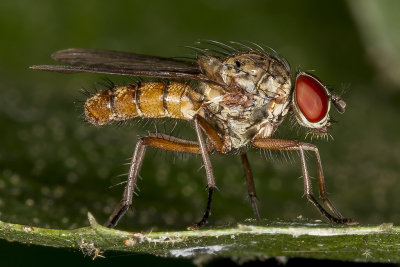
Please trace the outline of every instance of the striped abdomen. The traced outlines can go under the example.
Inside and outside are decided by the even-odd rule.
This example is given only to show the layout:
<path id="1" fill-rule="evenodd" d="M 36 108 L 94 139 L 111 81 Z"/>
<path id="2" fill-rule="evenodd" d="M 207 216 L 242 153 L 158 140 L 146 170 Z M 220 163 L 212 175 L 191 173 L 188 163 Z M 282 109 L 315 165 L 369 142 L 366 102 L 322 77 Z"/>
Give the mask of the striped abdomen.
<path id="1" fill-rule="evenodd" d="M 191 88 L 187 83 L 171 81 L 169 82 L 146 82 L 121 86 L 117 86 L 111 89 L 102 91 L 87 99 L 84 109 L 86 120 L 95 125 L 104 125 L 116 121 L 121 121 L 137 117 L 152 118 L 160 118 L 165 117 L 188 120 L 192 119 L 200 106 L 202 97 Z"/>

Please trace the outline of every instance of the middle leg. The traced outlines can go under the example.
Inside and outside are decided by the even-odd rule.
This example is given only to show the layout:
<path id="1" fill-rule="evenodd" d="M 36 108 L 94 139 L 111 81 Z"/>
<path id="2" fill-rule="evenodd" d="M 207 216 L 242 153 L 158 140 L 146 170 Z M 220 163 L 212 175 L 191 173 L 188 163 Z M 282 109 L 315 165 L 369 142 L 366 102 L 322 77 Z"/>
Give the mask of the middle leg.
<path id="1" fill-rule="evenodd" d="M 245 172 L 246 180 L 248 187 L 248 192 L 253 211 L 255 218 L 259 220 L 261 218 L 260 217 L 257 205 L 257 199 L 254 181 L 246 153 L 241 153 L 241 158 L 243 166 Z"/>

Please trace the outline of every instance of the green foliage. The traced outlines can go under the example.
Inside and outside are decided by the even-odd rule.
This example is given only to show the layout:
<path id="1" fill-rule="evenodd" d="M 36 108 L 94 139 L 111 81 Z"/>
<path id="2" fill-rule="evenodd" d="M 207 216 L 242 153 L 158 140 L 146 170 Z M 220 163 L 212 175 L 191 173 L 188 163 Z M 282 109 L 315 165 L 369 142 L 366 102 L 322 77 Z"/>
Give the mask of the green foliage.
<path id="1" fill-rule="evenodd" d="M 219 257 L 234 258 L 239 261 L 251 258 L 260 259 L 274 257 L 299 257 L 338 260 L 400 263 L 399 249 L 400 227 L 395 227 L 391 224 L 383 224 L 379 226 L 351 226 L 343 227 L 330 225 L 318 222 L 299 221 L 290 223 L 286 222 L 246 221 L 235 226 L 231 226 L 190 231 L 150 232 L 127 232 L 106 228 L 98 224 L 89 212 L 90 226 L 72 230 L 57 230 L 0 222 L 0 238 L 30 244 L 63 248 L 70 248 L 80 250 L 84 255 L 94 258 L 102 257 L 110 251 L 144 253 L 165 257 L 182 257 L 197 260 L 208 255 L 208 260 Z"/>

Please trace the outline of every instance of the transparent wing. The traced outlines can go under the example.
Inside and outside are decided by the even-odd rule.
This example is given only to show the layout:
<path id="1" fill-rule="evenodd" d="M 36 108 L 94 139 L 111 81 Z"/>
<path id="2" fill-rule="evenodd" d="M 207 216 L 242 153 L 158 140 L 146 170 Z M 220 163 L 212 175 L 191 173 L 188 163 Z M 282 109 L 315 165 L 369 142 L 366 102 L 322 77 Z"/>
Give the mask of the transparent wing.
<path id="1" fill-rule="evenodd" d="M 121 52 L 105 50 L 89 49 L 68 49 L 55 52 L 51 57 L 54 59 L 70 66 L 56 65 L 41 65 L 29 67 L 33 69 L 69 73 L 86 72 L 112 74 L 138 76 L 169 78 L 181 78 L 201 80 L 208 80 L 201 72 L 197 64 L 193 62 L 175 59 L 137 54 L 133 53 Z"/>

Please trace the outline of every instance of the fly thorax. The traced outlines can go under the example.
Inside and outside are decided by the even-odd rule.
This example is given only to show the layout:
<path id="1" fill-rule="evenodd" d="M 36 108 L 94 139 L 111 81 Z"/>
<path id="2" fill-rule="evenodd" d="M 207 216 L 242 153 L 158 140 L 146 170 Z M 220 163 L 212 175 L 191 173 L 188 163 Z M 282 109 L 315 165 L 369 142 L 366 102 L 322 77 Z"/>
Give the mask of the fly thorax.
<path id="1" fill-rule="evenodd" d="M 250 56 L 249 54 L 239 54 L 239 55 L 232 57 L 227 58 L 223 63 L 223 67 L 220 70 L 220 75 L 222 79 L 226 85 L 233 89 L 240 89 L 247 93 L 256 93 L 257 86 L 257 82 L 261 79 L 265 72 L 263 68 L 257 64 L 257 60 L 254 59 L 254 55 Z"/>
<path id="2" fill-rule="evenodd" d="M 219 133 L 227 147 L 239 148 L 244 146 L 258 134 L 264 137 L 270 137 L 289 110 L 289 100 L 291 89 L 291 76 L 289 67 L 284 60 L 260 51 L 249 51 L 230 56 L 224 59 L 212 56 L 204 56 L 199 58 L 198 62 L 203 74 L 209 78 L 211 82 L 204 82 L 200 84 L 200 88 L 205 98 L 203 105 L 209 123 L 213 125 Z"/>

